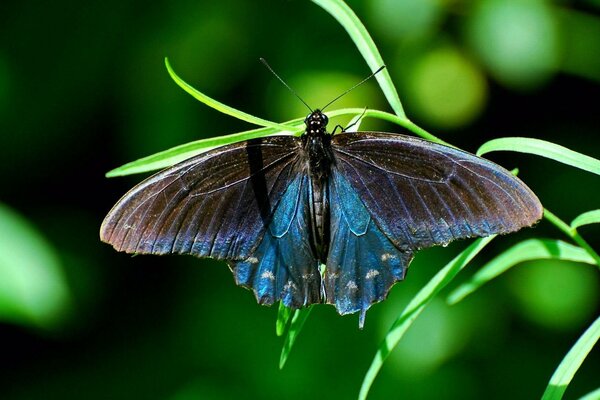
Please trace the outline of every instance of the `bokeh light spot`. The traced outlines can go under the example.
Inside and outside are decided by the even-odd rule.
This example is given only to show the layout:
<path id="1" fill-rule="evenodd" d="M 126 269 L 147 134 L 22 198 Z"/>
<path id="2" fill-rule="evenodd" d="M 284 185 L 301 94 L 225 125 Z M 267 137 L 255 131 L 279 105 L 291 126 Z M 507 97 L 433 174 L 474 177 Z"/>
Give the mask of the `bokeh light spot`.
<path id="1" fill-rule="evenodd" d="M 468 31 L 468 38 L 476 52 L 491 72 L 498 80 L 506 85 L 521 88 L 528 88 L 537 86 L 550 77 L 557 66 L 559 55 L 556 22 L 551 9 L 539 0 L 526 1 L 506 0 L 488 0 L 482 2 L 473 14 Z"/>
<path id="2" fill-rule="evenodd" d="M 419 37 L 431 31 L 437 26 L 442 15 L 443 15 L 439 0 L 378 0 L 369 2 L 370 6 L 370 18 L 377 22 L 374 26 L 387 36 L 394 39 L 410 37 Z"/>
<path id="3" fill-rule="evenodd" d="M 53 249 L 40 234 L 24 219 L 12 210 L 4 205 L 0 204 L 0 270 L 0 320 L 46 329 L 52 329 L 64 318 L 70 304 L 69 293 L 63 272 L 57 257 Z"/>
<path id="4" fill-rule="evenodd" d="M 408 82 L 409 94 L 405 97 L 419 117 L 428 123 L 443 128 L 456 128 L 467 124 L 479 115 L 485 104 L 487 96 L 487 85 L 484 77 L 480 70 L 456 49 L 449 47 L 443 47 L 427 54 L 414 64 Z"/>
<path id="5" fill-rule="evenodd" d="M 515 270 L 510 279 L 510 288 L 518 303 L 519 311 L 528 319 L 547 328 L 562 330 L 572 328 L 576 329 L 596 312 L 598 303 L 598 284 L 597 271 L 585 265 L 571 262 L 551 261 L 546 260 L 525 263 Z"/>

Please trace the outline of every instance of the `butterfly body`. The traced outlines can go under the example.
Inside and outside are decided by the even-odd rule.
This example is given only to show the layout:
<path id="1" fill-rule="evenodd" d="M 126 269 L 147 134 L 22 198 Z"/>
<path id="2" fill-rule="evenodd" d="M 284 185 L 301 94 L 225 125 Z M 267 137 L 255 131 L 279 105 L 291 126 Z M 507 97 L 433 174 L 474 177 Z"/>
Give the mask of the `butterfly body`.
<path id="1" fill-rule="evenodd" d="M 334 158 L 331 146 L 331 136 L 326 129 L 329 118 L 319 110 L 315 110 L 305 120 L 307 128 L 301 139 L 304 151 L 305 163 L 308 168 L 310 179 L 310 207 L 311 235 L 315 253 L 320 263 L 325 263 L 327 255 L 329 238 L 329 179 Z"/>
<path id="2" fill-rule="evenodd" d="M 316 303 L 332 303 L 340 314 L 360 312 L 362 325 L 366 311 L 371 305 L 384 299 L 395 282 L 403 279 L 415 252 L 422 248 L 446 244 L 456 239 L 511 232 L 533 224 L 541 218 L 542 208 L 537 198 L 526 185 L 503 168 L 489 161 L 456 149 L 403 135 L 377 132 L 344 132 L 334 135 L 327 132 L 327 117 L 317 109 L 306 118 L 306 131 L 300 136 L 271 136 L 228 145 L 201 154 L 158 173 L 132 189 L 110 210 L 101 227 L 101 239 L 120 251 L 150 254 L 187 254 L 226 260 L 237 284 L 251 289 L 261 305 L 280 301 L 294 309 Z"/>

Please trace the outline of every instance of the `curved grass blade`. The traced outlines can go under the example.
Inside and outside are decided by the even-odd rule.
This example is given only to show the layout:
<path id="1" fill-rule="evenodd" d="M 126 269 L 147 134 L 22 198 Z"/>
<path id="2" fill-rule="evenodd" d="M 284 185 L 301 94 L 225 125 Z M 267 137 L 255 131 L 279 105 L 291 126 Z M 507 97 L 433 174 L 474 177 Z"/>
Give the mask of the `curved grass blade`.
<path id="1" fill-rule="evenodd" d="M 544 218 L 550 222 L 574 241 L 582 248 L 586 250 L 589 255 L 595 260 L 595 264 L 600 268 L 600 256 L 583 238 L 578 232 L 577 230 L 573 228 L 563 221 L 557 216 L 545 208 L 544 211 Z"/>
<path id="2" fill-rule="evenodd" d="M 430 301 L 452 280 L 496 235 L 476 240 L 459 254 L 442 269 L 423 287 L 405 308 L 390 329 L 379 348 L 364 378 L 359 395 L 360 400 L 366 399 L 368 392 L 384 362 L 391 352 L 396 346 L 414 321 L 425 308 Z"/>
<path id="3" fill-rule="evenodd" d="M 552 259 L 565 260 L 586 263 L 594 265 L 596 261 L 583 249 L 560 240 L 540 239 L 528 239 L 513 246 L 502 253 L 483 266 L 471 279 L 457 288 L 448 296 L 447 303 L 452 305 L 459 302 L 489 281 L 495 278 L 509 269 L 514 266 L 525 261 L 544 259 Z"/>
<path id="4" fill-rule="evenodd" d="M 360 113 L 362 114 L 356 115 L 349 121 L 348 126 L 342 131 L 347 132 L 355 132 L 359 131 L 360 126 L 363 120 L 364 114 L 365 113 Z"/>
<path id="5" fill-rule="evenodd" d="M 285 328 L 286 328 L 292 314 L 292 309 L 284 305 L 284 302 L 279 302 L 278 314 L 276 324 L 276 332 L 277 336 L 282 336 L 285 332 Z"/>
<path id="6" fill-rule="evenodd" d="M 307 307 L 309 308 L 297 309 L 294 314 L 291 321 L 290 327 L 283 346 L 280 358 L 279 367 L 281 369 L 283 368 L 289 356 L 291 349 L 293 345 L 312 309 L 312 306 Z"/>
<path id="7" fill-rule="evenodd" d="M 588 393 L 579 399 L 580 400 L 600 400 L 600 387 Z"/>
<path id="8" fill-rule="evenodd" d="M 180 145 L 133 161 L 107 172 L 106 177 L 116 177 L 148 172 L 168 167 L 198 154 L 216 147 L 265 136 L 283 134 L 289 134 L 289 130 L 284 132 L 278 129 L 270 128 L 260 128 L 252 130 L 199 140 Z M 426 139 L 442 144 L 451 145 L 430 134 L 405 118 L 400 118 L 393 114 L 377 110 L 366 110 L 358 108 L 347 108 L 332 111 L 327 113 L 330 117 L 345 115 L 354 115 L 358 116 L 364 113 L 363 118 L 370 117 L 385 120 L 401 126 Z M 304 118 L 297 118 L 284 123 L 285 126 L 294 130 L 294 134 L 298 134 L 303 131 Z"/>
<path id="9" fill-rule="evenodd" d="M 538 139 L 519 137 L 505 137 L 491 140 L 483 144 L 478 150 L 476 154 L 479 156 L 494 151 L 512 151 L 532 154 L 544 157 L 600 175 L 600 160 L 591 157 L 571 150 L 565 147 L 546 141 Z"/>
<path id="10" fill-rule="evenodd" d="M 189 158 L 216 147 L 269 135 L 286 134 L 286 132 L 272 128 L 261 128 L 237 133 L 199 140 L 180 145 L 174 147 L 136 160 L 123 165 L 108 172 L 105 177 L 115 177 L 147 172 L 156 170 L 168 167 Z M 292 126 L 296 126 L 300 127 L 302 124 L 302 118 L 286 122 Z"/>
<path id="11" fill-rule="evenodd" d="M 571 223 L 571 228 L 576 229 L 582 226 L 590 224 L 600 223 L 600 209 L 597 209 L 583 213 L 575 218 Z"/>
<path id="12" fill-rule="evenodd" d="M 375 118 L 390 122 L 400 126 L 409 130 L 413 133 L 423 138 L 434 142 L 452 147 L 454 146 L 438 138 L 415 124 L 405 117 L 400 117 L 391 113 L 378 110 L 370 109 L 365 110 L 358 108 L 345 108 L 332 111 L 327 111 L 327 116 L 332 117 L 350 114 L 358 115 L 364 113 L 363 118 Z"/>
<path id="13" fill-rule="evenodd" d="M 183 89 L 195 98 L 205 104 L 223 113 L 256 125 L 277 129 L 283 131 L 291 130 L 290 126 L 283 125 L 250 115 L 234 108 L 228 106 L 205 95 L 188 84 L 175 73 L 166 57 L 165 59 L 165 64 L 168 71 L 173 80 Z"/>
<path id="14" fill-rule="evenodd" d="M 375 71 L 382 66 L 385 65 L 376 45 L 365 27 L 357 16 L 347 4 L 341 0 L 311 0 L 331 14 L 345 29 L 348 33 L 372 71 Z M 387 68 L 375 76 L 394 113 L 399 117 L 405 118 L 406 116 L 395 87 L 392 82 Z"/>
<path id="15" fill-rule="evenodd" d="M 576 342 L 561 362 L 552 376 L 548 385 L 542 397 L 542 400 L 560 400 L 576 372 L 579 368 L 600 337 L 600 317 L 598 317 Z"/>

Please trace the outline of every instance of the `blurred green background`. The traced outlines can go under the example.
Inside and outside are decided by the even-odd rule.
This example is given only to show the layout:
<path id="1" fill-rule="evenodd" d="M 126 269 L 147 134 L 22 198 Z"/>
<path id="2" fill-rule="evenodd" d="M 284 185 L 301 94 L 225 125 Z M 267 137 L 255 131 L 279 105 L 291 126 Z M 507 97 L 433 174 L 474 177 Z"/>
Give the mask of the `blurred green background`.
<path id="1" fill-rule="evenodd" d="M 370 72 L 343 29 L 326 12 L 308 1 L 195 1 L 60 0 L 0 3 L 0 181 L 0 399 L 255 399 L 355 398 L 378 343 L 409 298 L 442 266 L 465 246 L 464 242 L 419 253 L 405 282 L 394 287 L 388 300 L 370 309 L 364 331 L 357 330 L 357 316 L 339 317 L 331 306 L 315 307 L 283 371 L 277 369 L 282 340 L 274 335 L 276 308 L 258 307 L 251 293 L 235 286 L 226 264 L 189 257 L 133 257 L 115 252 L 97 239 L 100 223 L 115 201 L 142 178 L 138 176 L 107 180 L 103 173 L 126 162 L 189 141 L 252 128 L 204 106 L 178 88 L 165 71 L 163 60 L 166 55 L 179 75 L 204 93 L 249 113 L 279 122 L 306 115 L 306 110 L 257 60 L 263 56 L 312 107 L 319 107 Z M 371 0 L 349 2 L 378 44 L 410 118 L 443 139 L 473 153 L 484 141 L 501 136 L 527 136 L 548 140 L 595 157 L 600 157 L 600 2 L 592 0 Z M 555 367 L 600 310 L 600 278 L 592 266 L 559 262 L 530 262 L 516 268 L 455 307 L 446 306 L 442 296 L 423 314 L 392 355 L 372 389 L 372 399 L 539 399 Z M 566 221 L 599 205 L 599 177 L 544 159 L 513 153 L 495 153 L 489 157 L 508 168 L 520 167 L 520 176 L 537 193 L 544 205 Z M 480 265 L 513 243 L 530 236 L 564 238 L 543 220 L 536 228 L 498 239 L 463 274 L 462 281 Z M 594 349 L 568 389 L 567 398 L 577 398 L 600 385 L 600 350 Z M 334 105 L 389 109 L 373 80 Z M 600 248 L 600 227 L 588 226 L 580 231 L 596 249 Z M 399 131 L 395 126 L 366 121 L 365 128 Z"/>

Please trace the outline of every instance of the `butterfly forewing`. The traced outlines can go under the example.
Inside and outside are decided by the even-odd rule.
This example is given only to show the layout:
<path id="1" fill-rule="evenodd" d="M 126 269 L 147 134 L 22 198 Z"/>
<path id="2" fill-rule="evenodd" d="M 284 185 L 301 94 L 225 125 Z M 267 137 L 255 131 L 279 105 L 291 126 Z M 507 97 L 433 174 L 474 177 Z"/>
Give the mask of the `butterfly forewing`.
<path id="1" fill-rule="evenodd" d="M 335 135 L 332 141 L 337 170 L 346 178 L 384 234 L 401 250 L 415 250 L 436 245 L 443 245 L 455 239 L 511 232 L 533 224 L 541 218 L 542 208 L 537 198 L 529 188 L 507 170 L 487 160 L 453 148 L 403 135 L 375 132 L 358 132 Z"/>
<path id="2" fill-rule="evenodd" d="M 300 143 L 298 138 L 290 136 L 274 136 L 237 143 L 213 150 L 192 158 L 165 170 L 149 178 L 132 189 L 114 206 L 105 219 L 101 228 L 101 239 L 111 244 L 118 250 L 133 253 L 165 254 L 169 253 L 190 254 L 232 260 L 245 259 L 251 255 L 262 237 L 283 194 L 294 176 L 298 175 Z"/>

